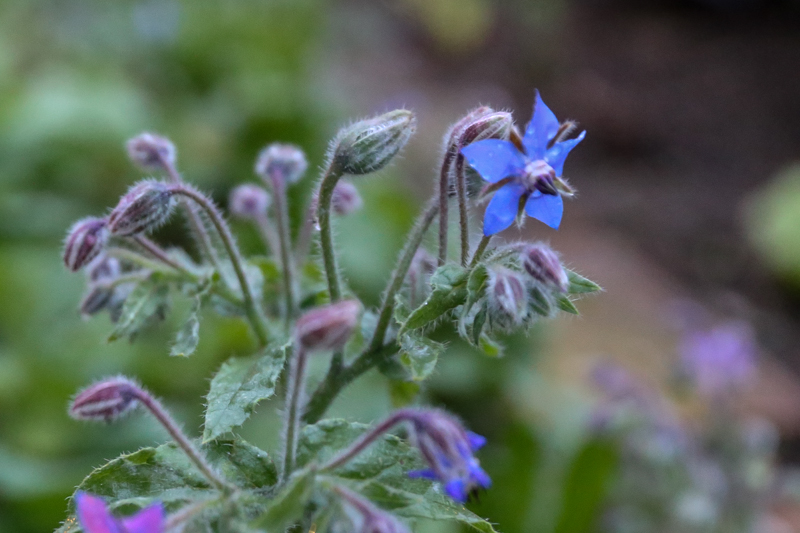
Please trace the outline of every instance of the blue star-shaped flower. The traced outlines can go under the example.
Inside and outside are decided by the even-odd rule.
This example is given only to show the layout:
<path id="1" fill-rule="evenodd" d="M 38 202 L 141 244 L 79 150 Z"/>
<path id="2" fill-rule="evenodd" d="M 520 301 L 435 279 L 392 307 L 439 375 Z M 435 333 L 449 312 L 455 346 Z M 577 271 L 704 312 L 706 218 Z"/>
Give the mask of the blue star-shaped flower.
<path id="1" fill-rule="evenodd" d="M 542 100 L 537 89 L 533 118 L 527 127 L 523 138 L 524 152 L 520 151 L 512 142 L 495 139 L 482 140 L 467 146 L 460 151 L 469 163 L 487 182 L 494 183 L 505 181 L 495 193 L 485 211 L 484 226 L 484 235 L 489 236 L 508 228 L 514 221 L 519 211 L 520 201 L 524 199 L 525 213 L 555 229 L 559 227 L 563 212 L 563 200 L 554 185 L 555 179 L 561 177 L 565 160 L 570 151 L 585 137 L 585 131 L 575 138 L 559 142 L 555 137 L 559 131 L 560 124 L 553 113 Z"/>

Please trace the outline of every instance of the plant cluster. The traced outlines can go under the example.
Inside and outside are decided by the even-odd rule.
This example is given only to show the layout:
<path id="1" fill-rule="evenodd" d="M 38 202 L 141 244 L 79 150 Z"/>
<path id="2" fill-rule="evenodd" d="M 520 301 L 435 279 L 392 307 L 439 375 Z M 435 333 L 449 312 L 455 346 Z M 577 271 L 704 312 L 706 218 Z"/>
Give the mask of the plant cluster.
<path id="1" fill-rule="evenodd" d="M 489 488 L 492 482 L 475 455 L 486 441 L 447 412 L 427 407 L 401 407 L 375 426 L 323 418 L 333 399 L 356 378 L 375 368 L 413 395 L 433 370 L 446 345 L 430 338 L 435 326 L 452 323 L 461 337 L 480 351 L 495 356 L 503 351 L 497 337 L 553 316 L 560 310 L 575 314 L 574 297 L 599 290 L 596 284 L 565 268 L 555 252 L 542 243 L 494 243 L 491 238 L 527 214 L 557 229 L 563 210 L 562 197 L 575 193 L 561 175 L 565 157 L 585 136 L 572 137 L 574 123 L 559 123 L 537 93 L 533 119 L 522 135 L 508 113 L 481 106 L 467 114 L 445 134 L 441 169 L 435 193 L 411 230 L 377 309 L 367 309 L 347 286 L 338 267 L 333 227 L 335 216 L 347 216 L 362 205 L 356 187 L 341 178 L 368 175 L 385 167 L 404 147 L 416 128 L 414 114 L 400 109 L 344 127 L 332 141 L 326 163 L 303 224 L 293 240 L 290 229 L 287 189 L 306 176 L 306 155 L 294 145 L 270 144 L 258 156 L 254 169 L 262 183 L 241 184 L 230 194 L 229 213 L 258 227 L 268 254 L 244 258 L 219 206 L 180 176 L 174 144 L 162 137 L 145 133 L 127 142 L 129 157 L 141 168 L 165 175 L 136 182 L 107 216 L 81 219 L 67 232 L 63 260 L 71 271 L 85 270 L 88 288 L 79 310 L 86 316 L 108 311 L 115 326 L 110 339 L 134 338 L 146 327 L 164 317 L 172 294 L 181 293 L 195 302 L 169 351 L 171 355 L 190 356 L 198 346 L 201 310 L 206 309 L 247 320 L 258 348 L 252 356 L 229 358 L 210 381 L 202 438 L 189 438 L 159 401 L 135 380 L 121 376 L 102 379 L 75 395 L 68 412 L 76 419 L 111 422 L 141 406 L 169 432 L 172 442 L 121 456 L 94 470 L 79 486 L 70 504 L 70 516 L 58 531 L 157 533 L 168 531 L 354 531 L 374 533 L 407 532 L 417 519 L 452 520 L 487 533 L 495 527 L 462 506 L 474 492 Z M 282 448 L 270 454 L 234 435 L 262 400 L 284 393 Z M 173 216 L 177 209 L 183 212 L 197 248 L 193 256 L 181 249 L 165 249 L 147 236 Z M 480 242 L 472 244 L 471 207 L 489 197 Z M 326 376 L 312 388 L 306 375 L 310 359 L 331 355 Z M 459 252 L 454 260 L 448 255 L 449 210 L 458 206 Z M 438 250 L 435 255 L 422 249 L 423 238 L 438 218 Z M 391 432 L 401 428 L 404 439 Z"/>

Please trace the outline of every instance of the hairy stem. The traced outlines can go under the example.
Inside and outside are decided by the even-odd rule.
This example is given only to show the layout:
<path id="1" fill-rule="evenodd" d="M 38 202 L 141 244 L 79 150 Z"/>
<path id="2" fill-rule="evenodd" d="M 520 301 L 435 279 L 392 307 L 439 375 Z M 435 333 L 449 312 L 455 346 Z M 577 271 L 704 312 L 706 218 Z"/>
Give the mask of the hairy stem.
<path id="1" fill-rule="evenodd" d="M 244 262 L 228 226 L 214 204 L 206 197 L 194 189 L 185 185 L 175 186 L 174 192 L 192 200 L 204 210 L 215 227 L 229 256 L 241 288 L 245 310 L 246 314 L 261 345 L 267 345 L 269 338 L 266 321 L 261 311 L 258 307 L 244 270 Z"/>
<path id="2" fill-rule="evenodd" d="M 461 245 L 461 265 L 466 268 L 469 256 L 469 231 L 468 208 L 468 203 L 466 191 L 466 176 L 464 170 L 464 157 L 460 152 L 460 144 L 458 147 L 458 154 L 456 157 L 456 168 L 455 172 L 459 210 L 460 243 Z"/>
<path id="3" fill-rule="evenodd" d="M 305 392 L 305 377 L 307 362 L 307 351 L 299 344 L 292 360 L 288 381 L 288 387 L 286 399 L 284 430 L 284 448 L 282 478 L 286 480 L 294 469 L 296 449 L 300 426 L 301 405 Z"/>
<path id="4" fill-rule="evenodd" d="M 276 255 L 280 254 L 280 245 L 278 235 L 274 228 L 271 224 L 265 213 L 261 213 L 255 220 L 256 225 L 263 242 L 269 251 Z"/>
<path id="5" fill-rule="evenodd" d="M 172 438 L 211 483 L 215 487 L 220 490 L 227 492 L 234 490 L 235 488 L 220 476 L 207 461 L 206 459 L 182 431 L 177 424 L 159 402 L 147 392 L 137 387 L 134 390 L 134 394 L 137 400 L 148 409 L 167 431 Z"/>
<path id="6" fill-rule="evenodd" d="M 314 203 L 308 208 L 306 216 L 300 229 L 295 247 L 294 255 L 296 264 L 301 264 L 306 258 L 310 250 L 313 232 L 314 228 L 316 211 L 314 208 Z"/>
<path id="7" fill-rule="evenodd" d="M 354 442 L 345 450 L 325 464 L 320 469 L 320 471 L 333 470 L 345 464 L 360 453 L 382 435 L 394 426 L 407 418 L 407 410 L 400 409 L 391 414 L 387 419 L 371 429 Z"/>
<path id="8" fill-rule="evenodd" d="M 453 150 L 448 150 L 444 158 L 440 173 L 439 186 L 439 212 L 440 216 L 439 220 L 438 261 L 438 265 L 441 266 L 446 262 L 447 255 L 448 225 L 449 218 L 448 214 L 449 200 L 450 169 L 454 155 Z"/>
<path id="9" fill-rule="evenodd" d="M 483 236 L 476 250 L 470 263 L 470 266 L 473 267 L 477 264 L 482 257 L 486 250 L 490 241 L 492 236 L 490 235 L 488 236 Z"/>
<path id="10" fill-rule="evenodd" d="M 428 228 L 440 210 L 440 206 L 433 199 L 428 205 L 426 209 L 420 216 L 411 231 L 389 283 L 384 293 L 376 327 L 368 349 L 374 351 L 379 349 L 383 344 L 386 332 L 390 323 L 395 304 L 395 296 L 401 288 L 412 262 Z"/>
<path id="11" fill-rule="evenodd" d="M 326 171 L 320 185 L 318 200 L 317 215 L 320 228 L 320 243 L 324 267 L 328 284 L 330 299 L 332 303 L 341 299 L 341 291 L 335 253 L 333 246 L 331 222 L 331 202 L 334 189 L 341 176 L 341 172 L 337 171 L 332 163 Z"/>
<path id="12" fill-rule="evenodd" d="M 188 269 L 168 256 L 165 250 L 164 250 L 154 242 L 142 235 L 135 235 L 131 239 L 154 257 L 163 263 L 181 272 L 189 277 L 196 277 Z"/>
<path id="13" fill-rule="evenodd" d="M 270 176 L 274 197 L 274 205 L 277 222 L 278 235 L 285 303 L 285 323 L 287 331 L 290 327 L 292 317 L 295 313 L 295 278 L 294 265 L 291 255 L 291 243 L 289 229 L 289 218 L 285 177 L 273 172 Z"/>

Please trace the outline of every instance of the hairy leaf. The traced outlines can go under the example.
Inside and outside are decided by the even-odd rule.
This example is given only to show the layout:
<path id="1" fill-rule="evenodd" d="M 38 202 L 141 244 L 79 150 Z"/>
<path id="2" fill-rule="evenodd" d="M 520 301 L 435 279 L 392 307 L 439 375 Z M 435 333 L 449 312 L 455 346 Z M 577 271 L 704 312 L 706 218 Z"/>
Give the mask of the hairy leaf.
<path id="1" fill-rule="evenodd" d="M 400 334 L 406 331 L 420 328 L 429 324 L 449 311 L 466 302 L 468 293 L 467 286 L 467 271 L 459 266 L 448 264 L 439 268 L 432 276 L 431 281 L 432 292 L 426 300 L 418 308 L 414 310 L 402 326 Z"/>
<path id="2" fill-rule="evenodd" d="M 251 527 L 270 532 L 283 532 L 288 527 L 302 518 L 304 511 L 312 496 L 315 483 L 315 470 L 311 467 L 295 473 L 274 497 L 270 501 L 263 514 L 251 523 Z"/>
<path id="3" fill-rule="evenodd" d="M 275 392 L 276 384 L 292 346 L 288 344 L 276 347 L 268 347 L 260 354 L 249 357 L 229 359 L 220 369 L 212 380 L 208 395 L 203 437 L 204 443 L 213 440 L 239 426 L 250 416 L 258 402 L 270 398 Z"/>
<path id="4" fill-rule="evenodd" d="M 590 280 L 568 269 L 566 270 L 569 281 L 568 294 L 587 293 L 602 291 L 602 288 L 598 285 Z"/>
<path id="5" fill-rule="evenodd" d="M 196 296 L 191 311 L 183 325 L 179 330 L 176 336 L 175 342 L 170 350 L 170 356 L 176 356 L 187 357 L 193 354 L 196 349 L 199 342 L 199 316 L 201 305 L 201 296 Z"/>
<path id="6" fill-rule="evenodd" d="M 559 309 L 566 312 L 571 314 L 578 315 L 579 311 L 578 310 L 570 299 L 565 295 L 559 295 L 556 299 L 556 303 Z"/>
<path id="7" fill-rule="evenodd" d="M 139 283 L 128 296 L 124 303 L 114 330 L 107 339 L 111 342 L 126 337 L 132 341 L 141 330 L 152 323 L 162 320 L 165 316 L 168 305 L 169 286 L 160 276 L 154 275 Z"/>
<path id="8" fill-rule="evenodd" d="M 411 333 L 400 336 L 400 346 L 399 361 L 406 370 L 411 381 L 419 382 L 428 378 L 434 370 L 439 357 L 445 351 L 445 345 L 422 336 Z"/>

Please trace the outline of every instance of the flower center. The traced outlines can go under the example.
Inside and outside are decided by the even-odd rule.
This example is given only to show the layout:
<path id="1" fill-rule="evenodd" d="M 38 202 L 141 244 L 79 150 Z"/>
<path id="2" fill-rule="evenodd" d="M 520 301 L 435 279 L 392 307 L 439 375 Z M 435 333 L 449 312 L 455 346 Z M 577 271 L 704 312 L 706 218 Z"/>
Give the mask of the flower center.
<path id="1" fill-rule="evenodd" d="M 530 193 L 537 189 L 544 194 L 557 195 L 558 192 L 554 185 L 556 174 L 554 170 L 548 163 L 540 159 L 528 162 L 522 175 L 523 183 Z"/>

